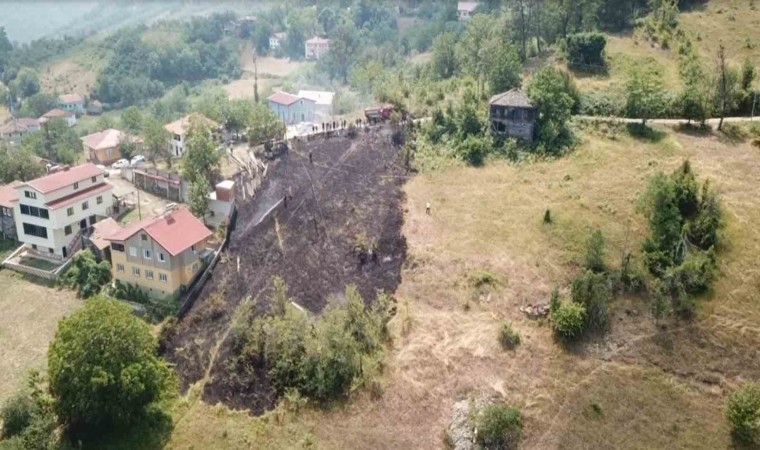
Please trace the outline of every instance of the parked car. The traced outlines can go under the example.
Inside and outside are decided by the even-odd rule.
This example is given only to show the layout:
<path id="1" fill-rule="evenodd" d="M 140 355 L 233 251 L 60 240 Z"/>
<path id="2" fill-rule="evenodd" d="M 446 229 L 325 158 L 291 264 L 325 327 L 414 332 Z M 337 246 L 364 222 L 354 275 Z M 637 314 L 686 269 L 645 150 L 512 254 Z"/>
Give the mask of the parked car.
<path id="1" fill-rule="evenodd" d="M 96 165 L 97 168 L 103 171 L 105 179 L 106 178 L 110 176 L 110 174 L 107 169 L 104 165 Z"/>
<path id="2" fill-rule="evenodd" d="M 120 169 L 125 168 L 130 166 L 130 161 L 129 161 L 125 159 L 121 159 L 117 161 L 111 166 L 111 167 L 115 169 Z"/>
<path id="3" fill-rule="evenodd" d="M 146 160 L 146 158 L 142 155 L 136 155 L 131 159 L 130 164 L 133 167 L 144 164 Z"/>

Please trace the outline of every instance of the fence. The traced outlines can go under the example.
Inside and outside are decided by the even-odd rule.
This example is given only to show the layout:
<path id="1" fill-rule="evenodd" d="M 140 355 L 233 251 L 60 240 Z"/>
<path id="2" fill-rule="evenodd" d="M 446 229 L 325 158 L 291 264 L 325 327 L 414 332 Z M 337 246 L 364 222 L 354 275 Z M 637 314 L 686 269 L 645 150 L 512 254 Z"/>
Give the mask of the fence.
<path id="1" fill-rule="evenodd" d="M 24 274 L 30 275 L 48 280 L 54 280 L 61 274 L 71 265 L 73 258 L 69 258 L 63 262 L 63 264 L 53 270 L 48 271 L 14 262 L 12 261 L 23 253 L 27 251 L 24 244 L 18 248 L 2 262 L 2 267 Z"/>

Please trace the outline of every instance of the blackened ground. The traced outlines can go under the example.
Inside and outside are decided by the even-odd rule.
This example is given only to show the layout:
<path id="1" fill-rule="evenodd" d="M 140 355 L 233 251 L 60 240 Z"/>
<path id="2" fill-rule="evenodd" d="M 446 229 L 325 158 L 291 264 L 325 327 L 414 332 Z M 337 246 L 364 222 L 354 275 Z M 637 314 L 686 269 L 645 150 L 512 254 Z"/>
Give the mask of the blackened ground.
<path id="1" fill-rule="evenodd" d="M 267 310 L 274 275 L 283 277 L 294 300 L 301 306 L 318 314 L 331 296 L 342 295 L 347 284 L 356 284 L 366 303 L 374 301 L 378 289 L 392 294 L 400 282 L 400 270 L 406 256 L 406 241 L 401 234 L 403 198 L 401 188 L 405 175 L 400 151 L 390 143 L 390 129 L 375 129 L 354 139 L 336 138 L 305 143 L 290 150 L 270 166 L 268 179 L 254 198 L 240 206 L 237 226 L 232 235 L 228 250 L 193 308 L 180 323 L 177 334 L 168 345 L 167 357 L 176 364 L 184 388 L 209 374 L 210 378 L 204 386 L 203 399 L 211 403 L 220 401 L 230 406 L 261 412 L 272 406 L 275 398 L 264 369 L 257 370 L 252 377 L 241 373 L 231 364 L 232 338 L 225 338 L 237 306 L 247 297 L 252 298 L 258 312 Z M 354 250 L 359 235 L 377 243 L 377 259 L 361 263 Z M 207 368 L 213 358 L 213 367 Z"/>

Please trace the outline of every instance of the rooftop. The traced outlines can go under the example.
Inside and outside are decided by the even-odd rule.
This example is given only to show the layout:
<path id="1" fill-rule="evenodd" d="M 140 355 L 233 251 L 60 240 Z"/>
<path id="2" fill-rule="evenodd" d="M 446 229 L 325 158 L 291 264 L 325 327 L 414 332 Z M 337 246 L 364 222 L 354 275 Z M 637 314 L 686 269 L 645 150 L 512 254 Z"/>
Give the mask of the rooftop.
<path id="1" fill-rule="evenodd" d="M 212 235 L 211 231 L 198 219 L 183 207 L 179 207 L 161 216 L 148 218 L 132 224 L 105 238 L 110 241 L 125 241 L 140 231 L 144 231 L 162 247 L 172 255 L 176 256 L 201 241 Z"/>
<path id="2" fill-rule="evenodd" d="M 478 4 L 478 2 L 468 1 L 462 1 L 458 2 L 457 10 L 460 11 L 465 11 L 472 12 L 477 8 Z"/>
<path id="3" fill-rule="evenodd" d="M 283 91 L 279 91 L 274 93 L 267 98 L 267 100 L 280 104 L 285 105 L 290 105 L 300 100 L 300 97 Z"/>
<path id="4" fill-rule="evenodd" d="M 61 109 L 57 108 L 54 109 L 50 111 L 49 111 L 42 116 L 44 118 L 63 118 L 68 117 L 75 116 L 75 113 L 70 111 L 65 111 Z"/>
<path id="5" fill-rule="evenodd" d="M 309 44 L 325 44 L 330 42 L 330 40 L 326 38 L 317 37 L 313 37 L 313 38 L 307 40 L 306 43 Z"/>
<path id="6" fill-rule="evenodd" d="M 110 243 L 106 238 L 117 233 L 121 230 L 121 226 L 114 219 L 110 217 L 98 222 L 93 225 L 93 233 L 90 237 L 90 239 L 96 247 L 102 250 L 108 247 Z"/>
<path id="7" fill-rule="evenodd" d="M 103 171 L 91 163 L 87 163 L 81 165 L 62 170 L 24 183 L 18 186 L 28 186 L 44 194 L 57 190 L 81 181 L 86 180 L 94 176 L 102 175 Z"/>
<path id="8" fill-rule="evenodd" d="M 490 98 L 489 103 L 493 105 L 506 106 L 529 108 L 533 108 L 534 105 L 529 97 L 518 88 L 514 88 L 506 92 L 494 95 Z"/>
<path id="9" fill-rule="evenodd" d="M 58 97 L 59 102 L 69 104 L 67 103 L 71 103 L 84 102 L 84 98 L 81 95 L 77 94 L 63 94 Z"/>
<path id="10" fill-rule="evenodd" d="M 113 148 L 119 145 L 124 137 L 124 133 L 115 129 L 108 129 L 82 137 L 83 144 L 90 149 L 97 150 Z"/>
<path id="11" fill-rule="evenodd" d="M 18 201 L 18 196 L 17 192 L 15 188 L 24 183 L 20 181 L 14 181 L 6 185 L 0 186 L 0 206 L 11 209 L 14 208 L 13 202 Z"/>
<path id="12" fill-rule="evenodd" d="M 78 190 L 71 194 L 55 200 L 46 204 L 47 207 L 52 210 L 59 209 L 70 205 L 98 194 L 107 192 L 112 190 L 113 186 L 107 182 L 103 182 L 96 185 L 90 186 L 81 190 Z"/>
<path id="13" fill-rule="evenodd" d="M 179 135 L 185 134 L 189 129 L 192 122 L 196 121 L 212 128 L 217 128 L 218 124 L 212 120 L 198 113 L 194 113 L 167 124 L 164 128 L 171 133 Z"/>
<path id="14" fill-rule="evenodd" d="M 320 91 L 300 90 L 297 96 L 304 98 L 314 101 L 317 105 L 332 105 L 335 94 L 334 92 L 324 91 Z"/>

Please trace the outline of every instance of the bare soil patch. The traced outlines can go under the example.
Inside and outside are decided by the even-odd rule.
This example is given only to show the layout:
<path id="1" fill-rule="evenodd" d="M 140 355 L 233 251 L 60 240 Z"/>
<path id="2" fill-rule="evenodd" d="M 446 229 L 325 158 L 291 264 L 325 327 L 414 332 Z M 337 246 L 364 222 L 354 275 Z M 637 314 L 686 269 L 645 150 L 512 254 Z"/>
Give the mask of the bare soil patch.
<path id="1" fill-rule="evenodd" d="M 215 270 L 213 279 L 205 286 L 203 296 L 181 323 L 178 334 L 169 347 L 169 357 L 175 364 L 185 387 L 209 373 L 211 377 L 202 393 L 203 400 L 213 404 L 220 401 L 235 408 L 247 408 L 259 413 L 273 406 L 274 395 L 268 384 L 266 374 L 263 370 L 250 380 L 232 372 L 227 362 L 231 353 L 230 342 L 223 342 L 236 308 L 246 298 L 251 298 L 259 312 L 267 309 L 274 275 L 283 277 L 289 288 L 289 293 L 299 305 L 318 314 L 331 296 L 341 296 L 348 284 L 355 284 L 368 304 L 375 298 L 377 290 L 393 293 L 401 281 L 400 272 L 406 256 L 406 241 L 401 234 L 404 172 L 399 151 L 390 144 L 388 129 L 382 129 L 360 134 L 355 140 L 336 138 L 303 144 L 291 149 L 269 167 L 269 176 L 255 198 L 240 207 L 238 221 L 225 257 Z M 359 235 L 377 242 L 377 260 L 363 263 L 354 255 L 353 250 Z M 218 352 L 216 363 L 209 369 L 208 362 Z M 308 160 L 311 152 L 313 163 Z"/>

